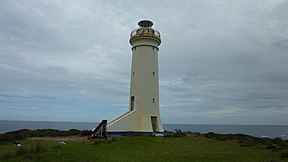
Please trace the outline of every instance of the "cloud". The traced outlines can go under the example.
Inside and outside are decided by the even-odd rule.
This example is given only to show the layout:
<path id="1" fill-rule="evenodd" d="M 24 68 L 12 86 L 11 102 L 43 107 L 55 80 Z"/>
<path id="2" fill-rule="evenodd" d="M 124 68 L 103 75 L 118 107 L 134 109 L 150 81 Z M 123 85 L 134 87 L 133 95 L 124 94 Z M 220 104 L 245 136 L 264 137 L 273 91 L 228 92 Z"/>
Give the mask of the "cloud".
<path id="1" fill-rule="evenodd" d="M 227 0 L 211 1 L 198 0 L 194 1 L 147 1 L 143 2 L 127 1 L 123 2 L 113 1 L 72 1 L 22 1 L 11 0 L 0 2 L 0 118 L 15 120 L 35 120 L 88 121 L 96 122 L 104 118 L 111 119 L 128 110 L 129 87 L 131 62 L 131 47 L 128 41 L 130 32 L 137 27 L 137 21 L 141 19 L 151 19 L 154 23 L 154 27 L 161 32 L 162 42 L 159 53 L 160 87 L 160 104 L 163 123 L 182 123 L 271 124 L 287 124 L 286 114 L 288 103 L 288 73 L 286 69 L 288 44 L 287 16 L 288 6 L 288 0 L 259 0 L 231 1 Z M 69 114 L 64 117 L 60 114 Z"/>

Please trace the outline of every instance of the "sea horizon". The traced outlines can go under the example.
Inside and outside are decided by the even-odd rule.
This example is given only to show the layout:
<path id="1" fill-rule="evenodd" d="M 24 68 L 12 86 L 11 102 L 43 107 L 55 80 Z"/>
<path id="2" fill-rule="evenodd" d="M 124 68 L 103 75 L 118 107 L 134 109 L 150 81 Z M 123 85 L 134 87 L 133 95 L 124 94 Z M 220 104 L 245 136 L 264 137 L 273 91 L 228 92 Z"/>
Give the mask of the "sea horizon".
<path id="1" fill-rule="evenodd" d="M 167 131 L 171 131 L 180 130 L 188 132 L 206 133 L 211 132 L 225 134 L 245 134 L 257 137 L 263 137 L 274 138 L 278 137 L 288 141 L 288 125 L 245 125 L 241 124 L 237 125 L 236 124 L 232 125 L 224 124 L 163 124 L 164 130 Z M 99 122 L 80 122 L 58 121 L 31 121 L 9 120 L 0 120 L 0 133 L 5 133 L 14 131 L 22 129 L 28 129 L 32 130 L 43 129 L 69 130 L 71 129 L 86 130 L 90 130 L 96 127 Z"/>

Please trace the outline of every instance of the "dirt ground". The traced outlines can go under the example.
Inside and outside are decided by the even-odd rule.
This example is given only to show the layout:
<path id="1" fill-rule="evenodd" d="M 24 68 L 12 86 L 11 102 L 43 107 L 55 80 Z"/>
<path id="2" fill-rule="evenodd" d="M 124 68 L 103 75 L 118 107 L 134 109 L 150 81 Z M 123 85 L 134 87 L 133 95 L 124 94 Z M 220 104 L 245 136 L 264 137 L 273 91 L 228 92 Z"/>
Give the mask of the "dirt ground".
<path id="1" fill-rule="evenodd" d="M 90 141 L 86 138 L 88 137 L 69 136 L 71 137 L 34 137 L 29 139 L 36 140 L 40 140 L 55 141 L 63 141 L 78 142 L 83 142 Z"/>

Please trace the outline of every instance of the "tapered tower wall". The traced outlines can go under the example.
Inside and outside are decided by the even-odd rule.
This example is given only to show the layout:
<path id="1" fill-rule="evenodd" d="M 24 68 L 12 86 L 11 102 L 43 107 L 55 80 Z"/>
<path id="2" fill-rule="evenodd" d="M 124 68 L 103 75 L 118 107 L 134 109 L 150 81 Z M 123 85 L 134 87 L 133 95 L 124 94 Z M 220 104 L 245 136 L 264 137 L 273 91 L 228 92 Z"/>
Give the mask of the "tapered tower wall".
<path id="1" fill-rule="evenodd" d="M 161 43 L 160 34 L 157 30 L 150 28 L 154 24 L 150 21 L 145 20 L 138 23 L 140 27 L 132 32 L 130 36 L 130 43 L 132 46 L 132 59 L 131 76 L 130 87 L 129 108 L 128 112 L 115 119 L 109 123 L 107 129 L 108 133 L 111 132 L 145 132 L 143 133 L 164 132 L 160 117 L 159 106 L 159 84 L 158 61 L 158 47 Z"/>

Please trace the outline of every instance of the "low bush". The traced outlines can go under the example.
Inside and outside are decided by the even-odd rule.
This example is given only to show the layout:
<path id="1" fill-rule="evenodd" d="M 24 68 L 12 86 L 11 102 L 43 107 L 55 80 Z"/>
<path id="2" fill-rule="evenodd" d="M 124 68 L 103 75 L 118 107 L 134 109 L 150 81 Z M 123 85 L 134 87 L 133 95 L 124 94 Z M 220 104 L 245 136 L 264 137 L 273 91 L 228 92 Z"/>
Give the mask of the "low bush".
<path id="1" fill-rule="evenodd" d="M 281 152 L 281 157 L 284 158 L 288 158 L 288 151 L 284 151 L 286 152 Z"/>
<path id="2" fill-rule="evenodd" d="M 23 147 L 19 147 L 16 152 L 15 155 L 15 157 L 22 156 L 27 154 L 31 152 L 30 151 L 29 148 Z"/>
<path id="3" fill-rule="evenodd" d="M 92 131 L 90 130 L 84 130 L 81 132 L 81 136 L 90 136 L 92 133 Z"/>
<path id="4" fill-rule="evenodd" d="M 33 146 L 31 147 L 23 147 L 25 146 L 19 147 L 17 148 L 16 152 L 13 153 L 13 152 L 6 153 L 1 155 L 1 159 L 8 159 L 17 157 L 22 156 L 34 154 L 36 154 L 36 155 L 46 151 L 47 149 L 42 145 L 38 143 Z"/>
<path id="5" fill-rule="evenodd" d="M 59 149 L 63 147 L 63 145 L 57 144 L 55 145 L 54 146 L 53 144 L 52 149 Z"/>
<path id="6" fill-rule="evenodd" d="M 240 140 L 239 142 L 238 140 L 240 147 L 250 147 L 255 145 L 256 144 L 255 141 L 249 140 Z"/>
<path id="7" fill-rule="evenodd" d="M 28 137 L 49 137 L 66 136 L 72 136 L 76 135 L 87 136 L 91 135 L 91 131 L 86 130 L 82 131 L 75 129 L 71 129 L 67 131 L 50 129 L 43 129 L 31 130 L 25 129 L 21 129 L 16 131 L 10 132 L 8 132 L 4 134 L 0 134 L 0 143 L 5 143 L 13 141 L 20 140 L 24 139 Z"/>
<path id="8" fill-rule="evenodd" d="M 111 139 L 111 141 L 114 141 L 112 142 L 117 141 L 121 138 L 117 136 L 113 136 Z"/>
<path id="9" fill-rule="evenodd" d="M 42 145 L 39 143 L 38 143 L 33 147 L 32 147 L 30 152 L 32 153 L 39 154 L 37 153 L 41 153 L 47 150 L 46 149 L 43 145 Z"/>
<path id="10" fill-rule="evenodd" d="M 98 145 L 104 142 L 101 142 L 103 141 L 97 140 L 96 141 L 95 140 L 93 144 L 95 145 Z"/>
<path id="11" fill-rule="evenodd" d="M 174 133 L 165 133 L 164 135 L 164 139 L 165 138 L 173 137 L 174 135 Z"/>
<path id="12" fill-rule="evenodd" d="M 186 134 L 182 132 L 176 132 L 176 134 L 175 132 L 173 136 L 176 137 L 182 137 L 186 136 Z"/>
<path id="13" fill-rule="evenodd" d="M 283 140 L 280 138 L 273 138 L 275 139 L 270 139 L 269 142 L 265 141 L 266 148 L 269 149 L 274 152 L 277 152 L 281 150 L 287 150 L 288 146 L 288 142 L 284 140 Z"/>
<path id="14" fill-rule="evenodd" d="M 9 152 L 1 154 L 1 159 L 7 159 L 14 158 L 15 157 L 15 153 L 11 152 Z"/>

